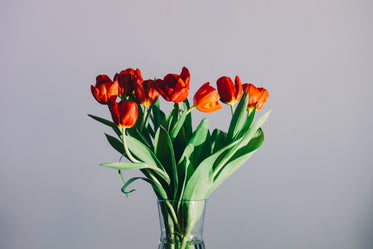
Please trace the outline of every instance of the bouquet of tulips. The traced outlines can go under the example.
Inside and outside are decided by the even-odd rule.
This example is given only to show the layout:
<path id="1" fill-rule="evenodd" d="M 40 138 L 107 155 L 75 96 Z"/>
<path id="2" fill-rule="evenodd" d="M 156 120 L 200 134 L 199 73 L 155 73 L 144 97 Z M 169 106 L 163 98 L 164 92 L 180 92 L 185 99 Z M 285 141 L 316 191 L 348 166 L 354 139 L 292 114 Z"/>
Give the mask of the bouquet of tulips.
<path id="1" fill-rule="evenodd" d="M 256 87 L 252 84 L 242 84 L 240 78 L 236 75 L 234 84 L 230 77 L 223 76 L 217 80 L 217 90 L 208 82 L 202 85 L 194 95 L 192 107 L 187 98 L 189 93 L 190 71 L 184 66 L 180 75 L 168 74 L 162 79 L 154 79 L 143 80 L 140 70 L 126 69 L 115 75 L 113 81 L 106 75 L 97 76 L 95 86 L 91 85 L 91 91 L 96 100 L 103 105 L 108 105 L 113 122 L 93 115 L 89 116 L 102 123 L 111 127 L 119 138 L 105 134 L 109 144 L 123 156 L 127 158 L 129 162 L 113 162 L 100 165 L 120 170 L 140 169 L 145 176 L 130 179 L 126 182 L 120 173 L 123 184 L 122 191 L 128 195 L 127 189 L 131 183 L 137 180 L 143 180 L 151 184 L 158 198 L 164 200 L 191 200 L 206 199 L 214 190 L 246 161 L 262 144 L 264 140 L 264 134 L 261 127 L 271 111 L 266 112 L 257 122 L 253 124 L 255 112 L 261 109 L 269 95 L 266 89 Z M 215 112 L 223 107 L 219 102 L 230 105 L 232 112 L 232 117 L 227 133 L 217 128 L 210 133 L 208 125 L 208 119 L 203 119 L 199 125 L 193 131 L 191 110 L 195 109 L 206 113 Z M 171 112 L 166 115 L 160 108 L 159 94 L 168 102 L 173 102 L 174 106 Z M 234 110 L 236 102 L 238 107 Z"/>
<path id="2" fill-rule="evenodd" d="M 223 76 L 217 80 L 217 90 L 208 82 L 202 85 L 194 95 L 192 106 L 188 100 L 190 76 L 189 70 L 184 66 L 180 74 L 168 74 L 162 79 L 153 79 L 143 80 L 140 70 L 126 69 L 115 75 L 113 81 L 106 75 L 97 76 L 95 86 L 91 86 L 92 95 L 100 103 L 108 106 L 113 121 L 90 115 L 94 119 L 112 128 L 117 137 L 105 134 L 110 145 L 128 160 L 100 164 L 106 167 L 117 169 L 123 184 L 122 191 L 127 195 L 134 190 L 128 190 L 129 186 L 136 180 L 142 180 L 150 184 L 159 200 L 171 200 L 176 201 L 205 199 L 236 170 L 245 163 L 262 144 L 264 140 L 264 134 L 261 127 L 269 115 L 270 111 L 266 113 L 254 123 L 255 112 L 261 109 L 269 95 L 266 89 L 256 87 L 252 84 L 242 84 L 240 78 L 236 75 L 234 83 L 230 77 Z M 204 118 L 194 130 L 192 126 L 192 111 L 196 110 L 207 113 L 218 111 L 222 106 L 218 101 L 231 106 L 232 117 L 227 131 L 216 129 L 210 132 L 208 119 Z M 159 94 L 167 101 L 174 103 L 173 110 L 166 114 L 161 110 L 160 105 Z M 144 175 L 125 180 L 121 170 L 139 169 Z M 178 211 L 172 210 L 174 221 Z"/>

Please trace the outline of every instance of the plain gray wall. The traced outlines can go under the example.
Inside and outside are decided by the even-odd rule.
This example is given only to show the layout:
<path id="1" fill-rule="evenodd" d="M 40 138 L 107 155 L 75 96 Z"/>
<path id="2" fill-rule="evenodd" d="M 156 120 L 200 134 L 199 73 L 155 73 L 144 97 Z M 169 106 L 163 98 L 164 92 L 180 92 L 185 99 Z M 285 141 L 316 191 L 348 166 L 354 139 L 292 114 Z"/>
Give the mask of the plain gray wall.
<path id="1" fill-rule="evenodd" d="M 159 229 L 155 196 L 144 182 L 135 184 L 137 190 L 127 200 L 120 191 L 120 180 L 115 170 L 100 167 L 99 163 L 118 160 L 119 156 L 106 142 L 104 134 L 110 130 L 87 117 L 88 113 L 110 118 L 107 109 L 96 102 L 91 95 L 90 88 L 98 74 L 111 75 L 129 67 L 140 68 L 145 78 L 161 77 L 168 73 L 179 73 L 184 65 L 191 70 L 191 98 L 198 87 L 209 80 L 214 86 L 217 77 L 239 75 L 244 82 L 251 82 L 269 89 L 270 96 L 261 113 L 270 107 L 274 109 L 264 128 L 266 140 L 262 148 L 237 172 L 212 194 L 208 201 L 204 234 L 207 248 L 304 249 L 373 249 L 373 168 L 372 164 L 373 90 L 373 2 L 369 0 L 353 0 L 277 1 L 273 0 L 225 1 L 156 0 L 142 1 L 112 0 L 107 1 L 69 0 L 62 1 L 40 0 L 1 0 L 0 5 L 0 69 L 1 75 L 0 108 L 1 117 L 0 142 L 0 245 L 1 249 L 87 248 L 91 249 L 156 248 L 159 237 Z M 229 107 L 219 112 L 205 115 L 194 112 L 196 122 L 206 115 L 211 120 L 211 127 L 228 128 Z M 140 174 L 133 170 L 126 177 Z M 166 109 L 170 104 L 161 102 Z"/>

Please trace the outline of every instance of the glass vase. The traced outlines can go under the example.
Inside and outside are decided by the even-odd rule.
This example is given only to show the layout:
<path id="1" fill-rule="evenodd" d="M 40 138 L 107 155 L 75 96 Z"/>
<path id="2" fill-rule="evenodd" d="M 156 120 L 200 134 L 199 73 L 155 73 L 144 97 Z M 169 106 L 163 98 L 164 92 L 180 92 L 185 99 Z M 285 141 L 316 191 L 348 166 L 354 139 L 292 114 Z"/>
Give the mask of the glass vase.
<path id="1" fill-rule="evenodd" d="M 161 235 L 158 249 L 205 249 L 203 237 L 203 226 L 206 204 L 206 200 L 186 201 L 160 200 L 158 202 L 158 207 L 161 231 Z"/>

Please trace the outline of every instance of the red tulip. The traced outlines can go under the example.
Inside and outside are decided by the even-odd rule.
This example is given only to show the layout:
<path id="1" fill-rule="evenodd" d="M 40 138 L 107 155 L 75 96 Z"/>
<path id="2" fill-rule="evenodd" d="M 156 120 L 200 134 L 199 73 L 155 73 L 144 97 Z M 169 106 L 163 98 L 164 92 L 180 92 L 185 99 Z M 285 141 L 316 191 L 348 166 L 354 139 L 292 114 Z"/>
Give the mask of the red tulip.
<path id="1" fill-rule="evenodd" d="M 199 111 L 208 113 L 216 111 L 222 108 L 223 106 L 218 103 L 218 101 L 220 97 L 216 89 L 208 84 L 210 84 L 211 83 L 207 82 L 205 84 L 201 86 L 199 90 L 195 93 L 193 100 L 194 105 Z"/>
<path id="2" fill-rule="evenodd" d="M 268 91 L 264 88 L 258 88 L 251 84 L 245 83 L 247 84 L 243 84 L 243 90 L 247 92 L 249 95 L 249 99 L 247 108 L 249 111 L 255 108 L 256 106 L 256 111 L 260 110 L 266 101 L 266 100 L 269 95 Z"/>
<path id="3" fill-rule="evenodd" d="M 123 101 L 123 100 L 118 103 L 114 102 L 109 105 L 109 107 L 113 121 L 119 126 L 128 128 L 134 126 L 137 120 L 138 116 L 138 108 L 136 103 L 135 102 Z"/>
<path id="4" fill-rule="evenodd" d="M 136 84 L 139 84 L 143 82 L 143 79 L 140 70 L 138 69 L 135 70 L 131 68 L 128 68 L 128 69 L 121 71 L 118 76 L 118 80 L 121 92 L 120 93 L 120 94 L 124 94 L 125 97 L 132 95 L 134 92 L 134 88 Z"/>
<path id="5" fill-rule="evenodd" d="M 180 75 L 174 74 L 167 74 L 162 81 L 160 78 L 155 81 L 155 86 L 158 91 L 163 97 L 165 100 L 175 102 L 173 103 L 178 103 L 184 101 L 187 97 L 189 93 L 189 88 L 190 74 L 189 70 L 185 67 L 184 66 Z"/>
<path id="6" fill-rule="evenodd" d="M 148 107 L 152 105 L 158 100 L 159 96 L 159 94 L 154 85 L 155 80 L 146 80 L 141 83 L 138 82 L 135 86 L 135 92 L 136 98 L 139 102 L 141 105 L 146 106 Z"/>
<path id="7" fill-rule="evenodd" d="M 99 103 L 103 104 L 107 104 L 113 101 L 118 97 L 119 91 L 118 79 L 115 75 L 114 83 L 107 75 L 98 75 L 96 78 L 96 84 L 95 86 L 91 85 L 91 91 L 94 97 Z"/>
<path id="8" fill-rule="evenodd" d="M 233 82 L 230 77 L 223 76 L 217 80 L 217 86 L 218 92 L 220 96 L 220 100 L 224 103 L 232 105 L 233 104 L 237 102 L 241 98 L 242 94 L 242 84 L 240 79 L 237 75 L 235 78 L 235 84 L 233 84 Z"/>

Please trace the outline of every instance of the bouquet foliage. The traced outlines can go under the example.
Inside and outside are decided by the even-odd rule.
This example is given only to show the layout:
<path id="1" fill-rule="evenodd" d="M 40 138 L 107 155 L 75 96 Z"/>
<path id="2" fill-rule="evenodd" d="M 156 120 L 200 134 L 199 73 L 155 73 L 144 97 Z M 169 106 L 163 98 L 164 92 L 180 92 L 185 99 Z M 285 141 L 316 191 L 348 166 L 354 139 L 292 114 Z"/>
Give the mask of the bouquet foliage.
<path id="1" fill-rule="evenodd" d="M 122 191 L 127 195 L 134 190 L 128 190 L 133 181 L 142 180 L 150 184 L 159 200 L 172 200 L 177 201 L 205 199 L 234 172 L 245 163 L 262 144 L 264 140 L 264 134 L 261 127 L 270 114 L 270 109 L 254 123 L 255 112 L 261 109 L 269 94 L 266 89 L 256 87 L 252 84 L 242 84 L 240 79 L 237 75 L 233 83 L 231 78 L 224 76 L 217 80 L 217 90 L 208 82 L 201 86 L 194 96 L 192 104 L 188 101 L 190 74 L 185 66 L 180 74 L 168 74 L 162 79 L 155 79 L 143 80 L 140 70 L 126 69 L 115 75 L 113 81 L 106 75 L 99 75 L 96 79 L 96 84 L 91 86 L 92 94 L 99 103 L 107 105 L 112 117 L 112 121 L 96 116 L 88 115 L 94 119 L 112 128 L 116 137 L 105 133 L 108 142 L 126 161 L 103 163 L 102 166 L 117 169 L 123 184 Z M 192 110 L 196 109 L 202 112 L 215 112 L 223 107 L 218 101 L 231 106 L 232 115 L 227 132 L 217 129 L 210 131 L 208 119 L 204 118 L 194 130 L 192 126 Z M 139 169 L 144 175 L 124 180 L 121 170 Z M 174 103 L 172 110 L 168 113 L 164 113 L 160 107 L 159 94 L 167 101 Z"/>

